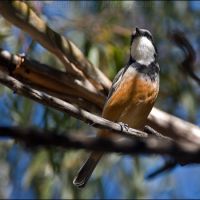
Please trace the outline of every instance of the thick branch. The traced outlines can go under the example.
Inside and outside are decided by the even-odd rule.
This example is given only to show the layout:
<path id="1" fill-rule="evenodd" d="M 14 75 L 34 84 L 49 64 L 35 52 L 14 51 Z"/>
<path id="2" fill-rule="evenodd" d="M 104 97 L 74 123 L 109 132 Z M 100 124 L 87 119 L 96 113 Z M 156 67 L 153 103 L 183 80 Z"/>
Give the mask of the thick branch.
<path id="1" fill-rule="evenodd" d="M 141 131 L 135 129 L 129 128 L 127 131 L 126 129 L 122 130 L 123 129 L 121 125 L 110 121 L 90 113 L 81 109 L 62 100 L 57 98 L 41 92 L 30 88 L 30 87 L 25 85 L 19 81 L 1 72 L 0 73 L 0 83 L 4 84 L 5 85 L 14 91 L 14 92 L 27 97 L 45 105 L 69 114 L 74 117 L 87 123 L 95 127 L 100 128 L 108 129 L 117 133 L 121 134 L 125 134 L 131 136 L 147 137 L 147 134 Z"/>
<path id="2" fill-rule="evenodd" d="M 149 117 L 148 124 L 156 130 L 163 134 L 164 135 L 174 139 L 176 141 L 180 141 L 180 142 L 184 141 L 191 144 L 191 146 L 195 144 L 198 145 L 200 145 L 200 128 L 191 123 L 190 123 L 179 118 L 162 111 L 154 107 Z"/>
<path id="3" fill-rule="evenodd" d="M 22 141 L 26 144 L 28 144 L 28 147 L 33 146 L 43 146 L 48 147 L 52 146 L 57 147 L 61 147 L 67 149 L 73 148 L 74 149 L 79 149 L 83 148 L 88 150 L 92 150 L 110 152 L 116 152 L 126 154 L 143 154 L 148 155 L 153 154 L 168 155 L 180 161 L 184 161 L 186 163 L 200 163 L 200 147 L 196 148 L 192 150 L 186 146 L 180 145 L 169 140 L 168 141 L 156 138 L 157 137 L 150 137 L 146 139 L 138 138 L 131 139 L 129 138 L 124 138 L 119 140 L 108 138 L 98 138 L 70 136 L 70 135 L 56 134 L 52 131 L 45 130 L 45 132 L 39 131 L 35 129 L 28 128 L 10 127 L 0 127 L 0 136 L 11 137 L 20 141 Z"/>
<path id="4" fill-rule="evenodd" d="M 12 23 L 20 28 L 30 34 L 33 39 L 37 41 L 47 49 L 59 58 L 66 68 L 67 70 L 76 75 L 83 77 L 83 73 L 97 88 L 101 89 L 101 85 L 107 92 L 111 84 L 110 80 L 97 68 L 96 68 L 84 57 L 83 53 L 79 50 L 75 44 L 68 40 L 63 36 L 60 35 L 49 27 L 47 23 L 46 23 L 38 16 L 36 14 L 27 4 L 21 1 L 0 1 L 0 13 L 8 20 Z"/>
<path id="5" fill-rule="evenodd" d="M 90 102 L 90 104 L 96 105 L 100 110 L 103 106 L 105 101 L 105 96 L 101 95 L 97 90 L 88 83 L 87 79 L 79 80 L 71 74 L 65 73 L 55 69 L 45 64 L 42 64 L 37 61 L 28 59 L 25 56 L 15 55 L 12 54 L 7 51 L 0 49 L 0 70 L 5 71 L 3 72 L 9 73 L 14 77 L 23 82 L 37 88 L 48 93 L 52 93 L 56 96 L 62 99 L 66 99 L 70 96 L 76 98 L 73 98 L 75 104 L 79 97 L 83 99 Z"/>

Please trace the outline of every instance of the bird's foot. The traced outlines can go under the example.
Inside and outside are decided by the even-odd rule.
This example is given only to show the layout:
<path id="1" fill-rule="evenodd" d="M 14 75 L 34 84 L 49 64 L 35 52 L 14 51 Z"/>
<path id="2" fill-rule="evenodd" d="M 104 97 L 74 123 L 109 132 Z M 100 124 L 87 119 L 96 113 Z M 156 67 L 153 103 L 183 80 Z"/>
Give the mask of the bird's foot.
<path id="1" fill-rule="evenodd" d="M 128 131 L 129 129 L 129 128 L 128 124 L 122 123 L 124 122 L 119 122 L 120 127 L 121 125 L 121 129 L 122 133 L 124 129 L 125 130 Z"/>

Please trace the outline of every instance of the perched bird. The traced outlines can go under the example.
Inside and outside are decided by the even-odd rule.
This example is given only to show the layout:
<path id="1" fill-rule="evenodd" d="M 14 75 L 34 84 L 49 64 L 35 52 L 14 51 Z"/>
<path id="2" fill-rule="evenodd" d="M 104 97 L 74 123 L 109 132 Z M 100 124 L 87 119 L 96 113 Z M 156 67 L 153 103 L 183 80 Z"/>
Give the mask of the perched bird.
<path id="1" fill-rule="evenodd" d="M 131 37 L 130 56 L 129 60 L 126 66 L 120 70 L 114 79 L 105 105 L 102 113 L 102 117 L 115 122 L 121 122 L 128 125 L 128 126 L 136 129 L 143 130 L 146 123 L 147 118 L 154 104 L 158 94 L 159 90 L 159 66 L 157 62 L 157 50 L 155 45 L 151 34 L 148 30 L 136 28 L 133 32 Z M 84 187 L 90 177 L 98 162 L 101 158 L 104 152 L 92 152 L 89 158 L 84 164 L 79 171 L 77 175 L 74 179 L 73 184 L 80 188 Z M 98 136 L 103 137 L 113 137 L 113 133 L 107 130 L 101 130 L 98 132 Z"/>

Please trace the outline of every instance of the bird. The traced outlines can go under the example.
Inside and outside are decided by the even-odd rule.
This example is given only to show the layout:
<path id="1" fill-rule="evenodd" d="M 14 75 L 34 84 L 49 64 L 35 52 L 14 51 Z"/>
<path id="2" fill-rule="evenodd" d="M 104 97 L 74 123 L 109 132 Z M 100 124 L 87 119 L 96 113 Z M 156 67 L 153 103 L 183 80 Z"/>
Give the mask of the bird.
<path id="1" fill-rule="evenodd" d="M 159 74 L 160 70 L 158 62 L 158 52 L 156 47 L 151 33 L 147 30 L 136 27 L 133 31 L 131 35 L 130 54 L 129 59 L 127 63 L 117 74 L 114 79 L 111 87 L 105 104 L 103 109 L 102 116 L 104 118 L 117 123 L 122 123 L 127 126 L 133 128 L 140 130 L 143 130 L 146 124 L 147 118 L 157 98 L 159 90 Z M 74 179 L 73 184 L 79 188 L 83 188 L 85 186 L 93 172 L 97 164 L 102 157 L 105 152 L 96 152 L 91 153 L 89 157 L 80 169 Z M 98 131 L 97 136 L 106 138 L 107 137 L 114 137 L 114 134 L 109 130 L 102 129 Z"/>

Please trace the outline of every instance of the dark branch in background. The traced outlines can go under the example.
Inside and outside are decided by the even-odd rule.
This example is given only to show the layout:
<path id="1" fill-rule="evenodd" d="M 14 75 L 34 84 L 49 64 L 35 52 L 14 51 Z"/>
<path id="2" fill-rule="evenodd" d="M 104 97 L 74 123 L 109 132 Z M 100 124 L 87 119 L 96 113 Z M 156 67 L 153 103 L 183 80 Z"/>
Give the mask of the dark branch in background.
<path id="1" fill-rule="evenodd" d="M 157 169 L 153 172 L 149 174 L 144 178 L 149 179 L 150 179 L 154 178 L 164 172 L 168 172 L 175 168 L 178 164 L 175 160 L 170 160 L 168 161 L 161 167 Z"/>
<path id="2" fill-rule="evenodd" d="M 174 41 L 183 51 L 185 55 L 185 59 L 184 60 L 181 64 L 182 69 L 192 78 L 200 85 L 200 77 L 198 77 L 195 73 L 194 67 L 196 58 L 196 54 L 195 51 L 189 41 L 186 37 L 184 33 L 178 30 L 175 30 L 171 32 L 170 31 L 169 35 L 172 41 Z"/>
<path id="3" fill-rule="evenodd" d="M 120 139 L 109 138 L 89 137 L 81 136 L 83 137 L 73 135 L 73 136 L 68 135 L 64 135 L 64 133 L 56 133 L 53 131 L 44 130 L 46 131 L 37 130 L 33 128 L 7 127 L 0 126 L 0 136 L 6 138 L 10 137 L 23 142 L 28 145 L 28 147 L 40 146 L 45 147 L 51 147 L 51 146 L 64 148 L 65 150 L 72 149 L 82 149 L 99 151 L 110 152 L 115 152 L 125 154 L 133 154 L 131 155 L 140 154 L 149 155 L 154 154 L 167 155 L 182 162 L 189 163 L 200 163 L 200 147 L 192 149 L 186 145 L 180 145 L 170 140 L 166 140 L 153 136 L 146 138 L 129 138 L 124 136 Z"/>

